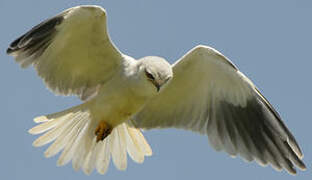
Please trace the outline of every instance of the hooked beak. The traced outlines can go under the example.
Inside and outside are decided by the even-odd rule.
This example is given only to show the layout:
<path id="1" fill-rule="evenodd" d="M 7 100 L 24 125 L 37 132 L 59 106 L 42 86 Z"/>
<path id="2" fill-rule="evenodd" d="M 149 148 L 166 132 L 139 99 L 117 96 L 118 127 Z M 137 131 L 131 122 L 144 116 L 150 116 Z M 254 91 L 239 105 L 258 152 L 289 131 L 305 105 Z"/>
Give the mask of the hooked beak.
<path id="1" fill-rule="evenodd" d="M 154 80 L 148 80 L 156 87 L 157 91 L 158 92 L 159 92 L 162 85 L 158 82 L 157 82 Z"/>
<path id="2" fill-rule="evenodd" d="M 154 85 L 156 86 L 157 90 L 158 93 L 161 87 L 159 84 Z"/>
<path id="3" fill-rule="evenodd" d="M 165 81 L 156 82 L 158 81 L 152 81 L 152 82 L 155 86 L 157 90 L 157 92 L 159 92 L 162 86 L 167 83 L 167 81 L 172 77 L 167 78 Z"/>
<path id="4" fill-rule="evenodd" d="M 155 86 L 157 90 L 157 92 L 159 92 L 161 87 L 161 86 L 158 82 L 154 81 L 152 81 L 152 82 Z"/>

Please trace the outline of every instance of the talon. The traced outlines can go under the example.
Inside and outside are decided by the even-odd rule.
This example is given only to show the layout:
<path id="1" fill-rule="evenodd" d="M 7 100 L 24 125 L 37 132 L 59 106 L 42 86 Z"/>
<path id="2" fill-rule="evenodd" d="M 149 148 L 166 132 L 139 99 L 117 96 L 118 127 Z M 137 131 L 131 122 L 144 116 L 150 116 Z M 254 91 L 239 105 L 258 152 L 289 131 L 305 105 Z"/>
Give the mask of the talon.
<path id="1" fill-rule="evenodd" d="M 96 142 L 99 142 L 100 140 L 102 141 L 111 133 L 112 129 L 110 125 L 103 121 L 101 121 L 98 125 L 95 130 L 95 135 L 97 136 L 96 138 Z"/>

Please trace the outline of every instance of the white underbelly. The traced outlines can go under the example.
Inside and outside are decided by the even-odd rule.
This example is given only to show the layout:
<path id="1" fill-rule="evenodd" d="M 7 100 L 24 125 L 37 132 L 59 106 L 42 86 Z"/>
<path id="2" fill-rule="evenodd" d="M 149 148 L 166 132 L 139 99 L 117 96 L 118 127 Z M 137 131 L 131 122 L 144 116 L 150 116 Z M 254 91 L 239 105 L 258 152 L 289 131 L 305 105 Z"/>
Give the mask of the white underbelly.
<path id="1" fill-rule="evenodd" d="M 94 99 L 90 108 L 91 119 L 97 123 L 101 121 L 104 121 L 114 127 L 126 121 L 131 118 L 134 114 L 141 110 L 145 103 L 146 99 L 135 96 L 134 94 L 125 90 L 122 90 L 118 92 L 108 93 L 106 90 L 106 93 L 100 94 L 95 98 Z"/>

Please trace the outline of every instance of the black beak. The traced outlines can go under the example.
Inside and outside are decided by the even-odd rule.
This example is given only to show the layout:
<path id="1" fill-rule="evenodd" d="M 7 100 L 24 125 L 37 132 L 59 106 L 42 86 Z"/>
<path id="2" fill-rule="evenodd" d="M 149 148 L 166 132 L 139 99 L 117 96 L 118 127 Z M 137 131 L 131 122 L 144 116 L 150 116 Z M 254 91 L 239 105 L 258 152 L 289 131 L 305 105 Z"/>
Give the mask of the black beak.
<path id="1" fill-rule="evenodd" d="M 152 81 L 152 82 L 155 86 L 157 90 L 157 92 L 159 92 L 161 87 L 162 86 L 155 81 Z"/>
<path id="2" fill-rule="evenodd" d="M 159 92 L 161 86 L 159 84 L 155 83 L 156 89 L 157 87 L 157 92 Z"/>

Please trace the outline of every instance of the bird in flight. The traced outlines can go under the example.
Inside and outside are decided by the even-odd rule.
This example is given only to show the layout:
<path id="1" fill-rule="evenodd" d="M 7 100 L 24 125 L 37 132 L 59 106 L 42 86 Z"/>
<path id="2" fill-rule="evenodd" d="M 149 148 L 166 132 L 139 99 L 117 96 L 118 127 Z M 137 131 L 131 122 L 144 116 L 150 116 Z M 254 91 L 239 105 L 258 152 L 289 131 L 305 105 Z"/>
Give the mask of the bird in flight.
<path id="1" fill-rule="evenodd" d="M 127 168 L 127 153 L 135 162 L 142 163 L 145 157 L 152 155 L 152 150 L 139 129 L 149 129 L 176 128 L 190 130 L 207 136 L 212 147 L 217 151 L 224 151 L 233 157 L 239 156 L 248 161 L 254 161 L 264 166 L 270 164 L 274 169 L 279 170 L 285 169 L 288 173 L 296 174 L 296 166 L 302 170 L 307 169 L 302 161 L 303 155 L 297 142 L 276 111 L 255 86 L 232 62 L 219 52 L 211 47 L 200 45 L 193 48 L 172 65 L 161 57 L 149 56 L 137 60 L 120 52 L 111 41 L 108 33 L 106 14 L 105 10 L 99 6 L 85 5 L 70 8 L 51 18 L 44 21 L 11 43 L 7 51 L 24 69 L 32 64 L 49 89 L 56 94 L 63 95 L 77 95 L 84 103 L 63 111 L 35 118 L 34 120 L 38 125 L 28 131 L 32 134 L 45 133 L 34 141 L 33 145 L 37 147 L 53 142 L 45 152 L 45 157 L 51 157 L 61 152 L 57 164 L 61 166 L 71 161 L 75 170 L 81 169 L 88 175 L 95 169 L 102 174 L 106 172 L 111 159 L 119 171 Z"/>

